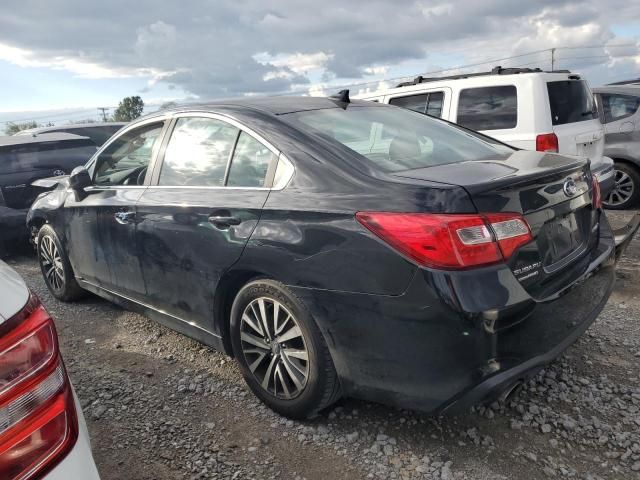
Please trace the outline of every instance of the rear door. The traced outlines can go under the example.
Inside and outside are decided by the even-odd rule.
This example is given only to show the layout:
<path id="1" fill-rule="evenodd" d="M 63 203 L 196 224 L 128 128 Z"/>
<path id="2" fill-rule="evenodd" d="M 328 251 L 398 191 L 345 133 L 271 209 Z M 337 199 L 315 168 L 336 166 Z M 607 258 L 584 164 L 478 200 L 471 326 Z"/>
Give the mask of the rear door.
<path id="1" fill-rule="evenodd" d="M 138 293 L 145 302 L 162 311 L 211 333 L 214 308 L 214 296 L 219 279 L 230 266 L 238 260 L 259 219 L 278 160 L 278 151 L 261 138 L 223 116 L 199 113 L 188 115 L 182 115 L 174 120 L 173 130 L 163 149 L 162 159 L 154 170 L 154 185 L 144 192 L 138 203 L 137 242 L 140 246 L 140 260 L 144 277 L 144 290 Z"/>
<path id="2" fill-rule="evenodd" d="M 602 157 L 604 148 L 604 131 L 599 119 L 595 102 L 592 94 L 586 81 L 568 79 L 547 82 L 547 88 L 549 100 L 552 129 L 558 139 L 559 153 L 583 156 L 596 161 Z"/>

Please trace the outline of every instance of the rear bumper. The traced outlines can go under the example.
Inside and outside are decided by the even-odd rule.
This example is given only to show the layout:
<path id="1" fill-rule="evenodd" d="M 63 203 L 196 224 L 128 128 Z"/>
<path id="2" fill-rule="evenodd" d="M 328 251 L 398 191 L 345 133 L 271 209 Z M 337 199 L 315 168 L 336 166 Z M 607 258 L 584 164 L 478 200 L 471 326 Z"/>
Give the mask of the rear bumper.
<path id="1" fill-rule="evenodd" d="M 592 168 L 592 172 L 598 180 L 602 194 L 603 198 L 607 196 L 614 189 L 615 185 L 615 177 L 614 162 L 606 156 L 605 159 L 608 161 L 604 161 L 596 168 Z"/>
<path id="2" fill-rule="evenodd" d="M 457 411 L 484 400 L 494 398 L 509 386 L 532 375 L 559 355 L 587 329 L 602 310 L 610 295 L 614 281 L 616 238 L 603 215 L 598 247 L 570 267 L 576 270 L 575 279 L 561 291 L 546 299 L 533 299 L 523 288 L 506 266 L 496 266 L 482 271 L 449 273 L 418 270 L 408 289 L 400 296 L 368 295 L 292 287 L 310 308 L 327 341 L 346 395 L 434 413 Z M 624 249 L 630 238 L 630 233 L 620 241 L 619 253 Z"/>

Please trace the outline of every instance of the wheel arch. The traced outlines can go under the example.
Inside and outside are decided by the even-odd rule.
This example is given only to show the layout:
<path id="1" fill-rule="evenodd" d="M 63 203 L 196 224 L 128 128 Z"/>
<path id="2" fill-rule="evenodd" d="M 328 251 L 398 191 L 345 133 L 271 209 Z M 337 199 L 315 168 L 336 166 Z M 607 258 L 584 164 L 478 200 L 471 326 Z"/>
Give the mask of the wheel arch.
<path id="1" fill-rule="evenodd" d="M 224 353 L 232 357 L 234 357 L 230 334 L 230 326 L 231 320 L 230 315 L 232 306 L 238 292 L 249 282 L 259 279 L 269 279 L 273 280 L 273 277 L 261 271 L 244 268 L 228 270 L 219 281 L 214 298 L 214 312 L 215 330 L 218 331 L 222 339 Z"/>

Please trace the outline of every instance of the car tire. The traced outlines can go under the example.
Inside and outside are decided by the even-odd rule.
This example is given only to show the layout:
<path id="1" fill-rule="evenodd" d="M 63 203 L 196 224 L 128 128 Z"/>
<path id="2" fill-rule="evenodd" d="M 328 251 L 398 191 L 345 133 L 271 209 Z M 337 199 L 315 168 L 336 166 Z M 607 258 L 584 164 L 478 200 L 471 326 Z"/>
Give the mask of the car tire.
<path id="1" fill-rule="evenodd" d="M 640 171 L 635 167 L 624 162 L 616 161 L 614 167 L 614 176 L 616 184 L 610 193 L 603 201 L 604 207 L 613 210 L 622 210 L 635 207 L 640 201 Z"/>
<path id="2" fill-rule="evenodd" d="M 81 298 L 86 292 L 81 288 L 77 282 L 72 268 L 66 253 L 54 229 L 50 225 L 46 224 L 40 228 L 37 237 L 37 252 L 39 265 L 46 285 L 53 296 L 59 300 L 66 302 L 70 302 Z"/>
<path id="3" fill-rule="evenodd" d="M 255 395 L 273 410 L 287 417 L 299 419 L 310 417 L 338 400 L 341 394 L 339 380 L 328 348 L 321 333 L 311 315 L 300 299 L 280 282 L 264 279 L 250 282 L 239 291 L 234 301 L 231 312 L 231 337 L 234 353 L 246 382 Z"/>

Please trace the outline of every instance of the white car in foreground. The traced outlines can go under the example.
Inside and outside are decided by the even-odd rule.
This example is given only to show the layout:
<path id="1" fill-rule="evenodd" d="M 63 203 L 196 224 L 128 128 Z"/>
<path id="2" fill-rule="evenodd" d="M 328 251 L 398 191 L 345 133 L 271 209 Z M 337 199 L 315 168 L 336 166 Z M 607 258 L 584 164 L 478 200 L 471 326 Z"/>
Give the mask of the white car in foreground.
<path id="1" fill-rule="evenodd" d="M 13 480 L 43 479 L 50 480 L 100 480 L 93 458 L 85 421 L 68 376 L 59 350 L 57 333 L 53 321 L 36 296 L 31 293 L 17 273 L 0 260 L 0 480 Z"/>

